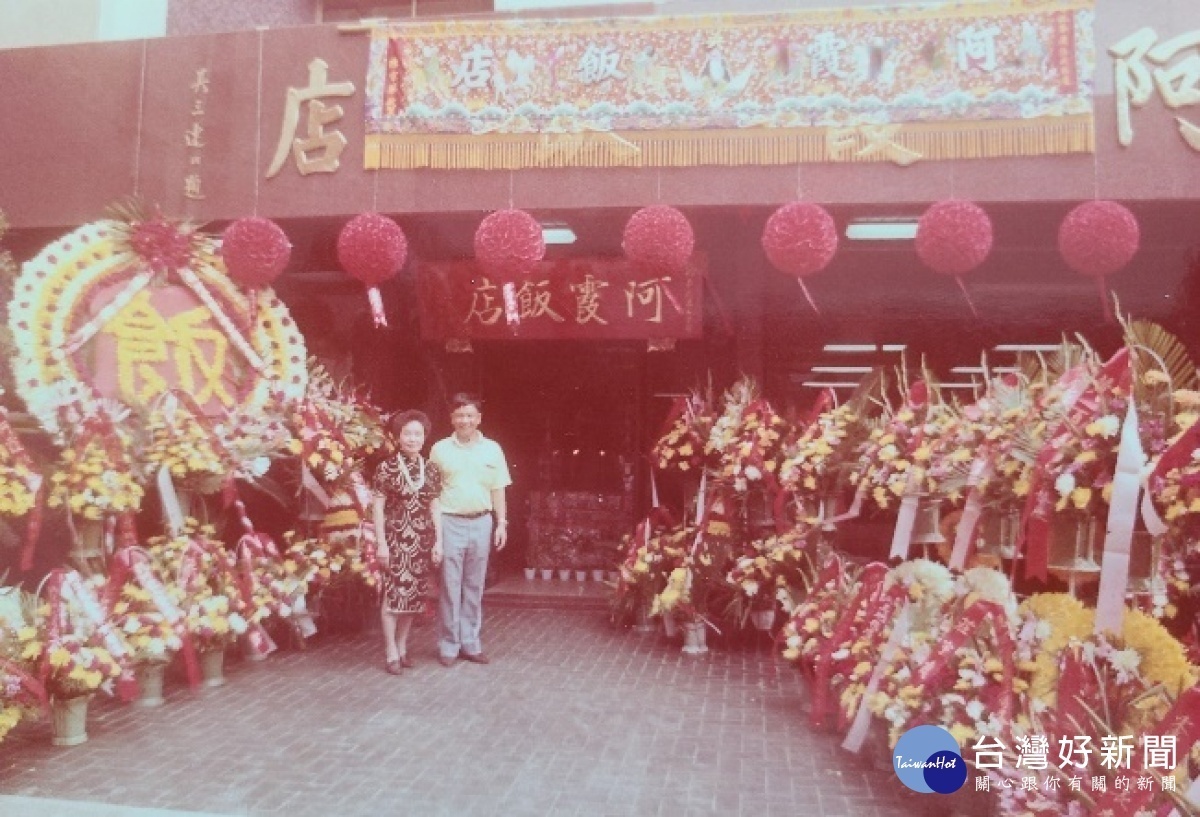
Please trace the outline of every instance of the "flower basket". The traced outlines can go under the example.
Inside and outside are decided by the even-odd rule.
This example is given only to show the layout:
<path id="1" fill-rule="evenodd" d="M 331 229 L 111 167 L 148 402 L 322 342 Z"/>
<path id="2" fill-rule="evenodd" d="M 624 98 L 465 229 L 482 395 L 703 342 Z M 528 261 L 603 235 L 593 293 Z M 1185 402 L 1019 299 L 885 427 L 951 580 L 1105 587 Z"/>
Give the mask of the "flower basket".
<path id="1" fill-rule="evenodd" d="M 86 727 L 88 704 L 92 696 L 90 694 L 63 699 L 52 698 L 50 704 L 51 712 L 52 742 L 54 746 L 66 747 L 79 745 L 87 741 L 88 737 Z"/>
<path id="2" fill-rule="evenodd" d="M 164 705 L 165 701 L 163 694 L 165 674 L 167 663 L 160 661 L 151 661 L 137 664 L 134 669 L 138 684 L 138 695 L 133 705 L 143 708 L 153 708 Z"/>
<path id="3" fill-rule="evenodd" d="M 200 665 L 204 688 L 214 688 L 222 686 L 226 683 L 223 669 L 224 667 L 225 649 L 208 649 L 200 652 Z"/>

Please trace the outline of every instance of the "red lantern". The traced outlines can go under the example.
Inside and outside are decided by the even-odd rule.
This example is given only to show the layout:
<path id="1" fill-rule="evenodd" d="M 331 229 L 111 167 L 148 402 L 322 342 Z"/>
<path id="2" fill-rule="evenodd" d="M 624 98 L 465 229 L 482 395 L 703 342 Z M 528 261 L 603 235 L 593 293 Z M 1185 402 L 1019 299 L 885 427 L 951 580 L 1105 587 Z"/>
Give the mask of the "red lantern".
<path id="1" fill-rule="evenodd" d="M 835 255 L 838 245 L 838 235 L 835 221 L 821 205 L 807 202 L 793 202 L 780 207 L 768 219 L 761 236 L 761 244 L 770 262 L 782 272 L 795 276 L 807 300 L 815 312 L 819 312 L 802 279 L 825 268 Z"/>
<path id="2" fill-rule="evenodd" d="M 622 248 L 627 258 L 634 263 L 665 272 L 680 272 L 685 268 L 694 250 L 694 234 L 690 223 L 681 211 L 666 205 L 656 205 L 643 208 L 635 213 L 626 224 L 623 235 Z"/>
<path id="3" fill-rule="evenodd" d="M 980 266 L 989 255 L 993 244 L 993 233 L 991 220 L 985 211 L 973 203 L 960 200 L 945 200 L 931 205 L 919 220 L 915 243 L 916 252 L 924 264 L 937 272 L 954 277 L 974 316 L 978 315 L 962 280 L 962 276 Z"/>
<path id="4" fill-rule="evenodd" d="M 292 247 L 284 231 L 274 221 L 259 217 L 237 219 L 225 229 L 220 252 L 230 277 L 246 288 L 253 289 L 267 287 L 283 272 L 289 261 Z"/>
<path id="5" fill-rule="evenodd" d="M 377 213 L 364 213 L 355 217 L 343 227 L 338 239 L 337 252 L 339 262 L 345 271 L 367 286 L 375 327 L 386 327 L 386 318 L 378 285 L 396 275 L 405 263 L 407 256 L 407 240 L 402 230 L 392 219 Z"/>
<path id="6" fill-rule="evenodd" d="M 474 239 L 475 255 L 484 270 L 497 276 L 502 282 L 502 292 L 505 304 L 506 321 L 514 330 L 520 322 L 514 279 L 529 272 L 545 257 L 545 244 L 541 225 L 530 213 L 517 209 L 508 209 L 494 212 L 484 218 L 477 229 Z"/>
<path id="7" fill-rule="evenodd" d="M 541 225 L 532 215 L 520 209 L 509 209 L 494 212 L 484 218 L 477 229 L 474 239 L 475 256 L 485 270 L 503 278 L 511 278 L 528 272 L 545 257 L 545 246 Z"/>
<path id="8" fill-rule="evenodd" d="M 1113 317 L 1107 289 L 1106 277 L 1124 268 L 1137 252 L 1140 242 L 1140 230 L 1136 217 L 1125 207 L 1117 202 L 1099 200 L 1081 203 L 1067 215 L 1060 227 L 1058 239 L 1060 253 L 1068 266 L 1077 273 L 1096 278 L 1104 305 L 1105 317 L 1111 321 Z"/>

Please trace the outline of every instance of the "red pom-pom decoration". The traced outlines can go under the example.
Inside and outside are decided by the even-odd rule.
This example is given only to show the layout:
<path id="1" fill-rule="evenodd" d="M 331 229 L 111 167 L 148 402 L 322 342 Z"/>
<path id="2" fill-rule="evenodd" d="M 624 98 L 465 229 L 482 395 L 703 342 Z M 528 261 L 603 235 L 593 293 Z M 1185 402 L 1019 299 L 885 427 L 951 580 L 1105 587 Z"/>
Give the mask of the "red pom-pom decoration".
<path id="1" fill-rule="evenodd" d="M 289 261 L 292 247 L 284 231 L 274 221 L 259 217 L 237 219 L 225 229 L 220 252 L 230 277 L 246 288 L 260 288 L 269 286 L 285 269 Z"/>
<path id="2" fill-rule="evenodd" d="M 799 278 L 815 273 L 825 268 L 833 258 L 838 248 L 838 234 L 835 222 L 829 213 L 820 205 L 806 202 L 794 202 L 782 206 L 773 213 L 767 221 L 761 237 L 762 246 L 770 262 L 780 271 Z"/>
<path id="3" fill-rule="evenodd" d="M 915 249 L 922 262 L 935 271 L 947 275 L 960 276 L 978 267 L 989 255 L 993 242 L 992 222 L 986 212 L 974 203 L 960 200 L 946 200 L 932 204 L 920 219 L 915 239 Z"/>
<path id="4" fill-rule="evenodd" d="M 673 207 L 665 205 L 656 205 L 643 208 L 635 213 L 626 224 L 623 235 L 622 247 L 625 255 L 630 261 L 651 268 L 671 272 L 683 271 L 694 250 L 694 233 L 685 215 Z"/>
<path id="5" fill-rule="evenodd" d="M 374 287 L 397 274 L 406 261 L 408 248 L 406 238 L 401 228 L 392 219 L 377 213 L 364 213 L 355 217 L 343 227 L 337 242 L 337 254 L 339 262 L 347 273 L 369 287 Z"/>
<path id="6" fill-rule="evenodd" d="M 530 213 L 517 209 L 509 209 L 494 212 L 483 219 L 476 231 L 474 238 L 475 257 L 486 271 L 504 277 L 515 277 L 529 272 L 545 255 L 545 245 L 541 225 Z"/>
<path id="7" fill-rule="evenodd" d="M 1083 275 L 1101 278 L 1116 272 L 1125 267 L 1137 252 L 1140 241 L 1140 230 L 1135 216 L 1124 205 L 1111 201 L 1091 201 L 1079 205 L 1068 214 L 1061 225 L 1058 238 L 1059 250 L 1066 264 L 1074 271 Z"/>

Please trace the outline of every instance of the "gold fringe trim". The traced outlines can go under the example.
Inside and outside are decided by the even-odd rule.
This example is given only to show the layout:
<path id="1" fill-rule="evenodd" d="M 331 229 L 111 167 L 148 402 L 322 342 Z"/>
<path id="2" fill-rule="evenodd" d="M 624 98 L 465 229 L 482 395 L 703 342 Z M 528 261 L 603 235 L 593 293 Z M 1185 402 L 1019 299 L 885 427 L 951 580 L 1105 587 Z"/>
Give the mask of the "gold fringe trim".
<path id="1" fill-rule="evenodd" d="M 845 129 L 813 128 L 795 129 L 611 132 L 552 135 L 515 134 L 461 135 L 367 135 L 363 163 L 367 169 L 464 169 L 509 170 L 528 168 L 602 167 L 678 167 L 704 165 L 787 165 L 800 163 L 892 161 L 902 165 L 924 160 L 968 159 L 1091 153 L 1096 149 L 1092 114 L 1031 120 L 921 124 L 902 126 L 881 143 L 872 141 L 873 128 Z M 888 150 L 888 141 L 904 151 Z"/>

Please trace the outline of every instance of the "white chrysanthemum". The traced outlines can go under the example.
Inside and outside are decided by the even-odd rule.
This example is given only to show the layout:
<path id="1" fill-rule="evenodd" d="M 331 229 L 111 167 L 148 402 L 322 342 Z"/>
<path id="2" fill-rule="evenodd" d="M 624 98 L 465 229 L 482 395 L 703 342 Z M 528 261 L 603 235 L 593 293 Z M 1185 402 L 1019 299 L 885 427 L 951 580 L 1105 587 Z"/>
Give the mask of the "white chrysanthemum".
<path id="1" fill-rule="evenodd" d="M 1055 480 L 1055 488 L 1059 495 L 1063 497 L 1069 496 L 1076 489 L 1076 481 L 1074 475 L 1070 473 L 1063 473 Z"/>

